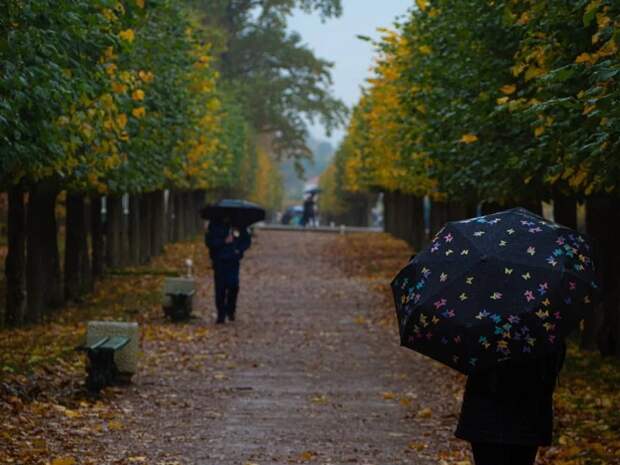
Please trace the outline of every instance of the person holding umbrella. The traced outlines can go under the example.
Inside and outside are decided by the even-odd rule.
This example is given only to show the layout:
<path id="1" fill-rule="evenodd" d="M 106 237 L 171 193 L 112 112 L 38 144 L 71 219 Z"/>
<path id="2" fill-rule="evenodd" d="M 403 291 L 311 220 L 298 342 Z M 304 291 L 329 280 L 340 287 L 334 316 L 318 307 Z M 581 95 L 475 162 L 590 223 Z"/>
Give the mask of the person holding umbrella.
<path id="1" fill-rule="evenodd" d="M 234 200 L 224 200 L 216 204 L 205 207 L 202 211 L 203 218 L 209 220 L 207 231 L 205 235 L 205 243 L 208 248 L 213 267 L 217 315 L 216 324 L 224 324 L 227 317 L 230 322 L 235 320 L 237 298 L 239 291 L 239 282 L 240 262 L 245 252 L 251 245 L 251 236 L 248 229 L 249 224 L 265 219 L 265 213 L 263 209 L 249 202 Z"/>
<path id="2" fill-rule="evenodd" d="M 402 345 L 438 360 L 469 376 L 456 436 L 471 442 L 476 465 L 533 465 L 538 447 L 550 444 L 552 432 L 552 397 L 565 354 L 565 338 L 593 308 L 599 292 L 591 245 L 587 239 L 577 232 L 548 221 L 524 209 L 515 209 L 495 214 L 447 224 L 435 237 L 431 244 L 414 257 L 392 282 Z"/>

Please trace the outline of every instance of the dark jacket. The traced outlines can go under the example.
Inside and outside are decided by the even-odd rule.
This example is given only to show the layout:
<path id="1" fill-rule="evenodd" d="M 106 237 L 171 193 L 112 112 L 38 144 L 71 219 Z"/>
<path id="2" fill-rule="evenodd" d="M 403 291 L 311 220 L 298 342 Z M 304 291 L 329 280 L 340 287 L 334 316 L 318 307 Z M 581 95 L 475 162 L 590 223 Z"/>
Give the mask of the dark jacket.
<path id="1" fill-rule="evenodd" d="M 239 237 L 234 238 L 233 242 L 226 244 L 226 239 L 230 233 L 231 227 L 220 223 L 211 222 L 205 235 L 205 243 L 209 249 L 209 253 L 212 261 L 216 280 L 227 286 L 234 287 L 238 286 L 239 280 L 239 265 L 244 253 L 251 246 L 251 236 L 246 228 L 241 229 Z"/>
<path id="2" fill-rule="evenodd" d="M 484 443 L 546 446 L 551 444 L 553 424 L 553 404 L 552 400 L 557 378 L 565 357 L 565 346 L 557 352 L 528 362 L 517 362 L 509 361 L 494 370 L 483 373 L 470 375 L 467 381 L 460 417 L 456 433 L 456 437 L 475 443 Z"/>

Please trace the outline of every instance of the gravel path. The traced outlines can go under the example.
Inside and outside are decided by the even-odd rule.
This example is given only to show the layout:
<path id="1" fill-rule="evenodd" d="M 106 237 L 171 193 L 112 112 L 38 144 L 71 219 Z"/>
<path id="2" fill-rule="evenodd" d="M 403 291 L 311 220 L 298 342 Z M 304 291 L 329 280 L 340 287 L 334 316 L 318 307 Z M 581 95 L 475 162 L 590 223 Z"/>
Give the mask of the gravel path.
<path id="1" fill-rule="evenodd" d="M 463 444 L 452 439 L 461 386 L 447 370 L 399 347 L 395 327 L 377 324 L 378 307 L 385 305 L 378 293 L 363 279 L 344 276 L 327 252 L 336 235 L 295 232 L 262 231 L 242 264 L 242 283 L 237 322 L 220 327 L 213 326 L 213 290 L 209 275 L 202 277 L 197 313 L 200 319 L 176 328 L 165 322 L 148 326 L 143 340 L 145 355 L 140 375 L 118 401 L 127 418 L 122 428 L 110 437 L 105 456 L 106 463 L 254 465 L 303 463 L 387 465 L 410 464 L 467 464 Z"/>

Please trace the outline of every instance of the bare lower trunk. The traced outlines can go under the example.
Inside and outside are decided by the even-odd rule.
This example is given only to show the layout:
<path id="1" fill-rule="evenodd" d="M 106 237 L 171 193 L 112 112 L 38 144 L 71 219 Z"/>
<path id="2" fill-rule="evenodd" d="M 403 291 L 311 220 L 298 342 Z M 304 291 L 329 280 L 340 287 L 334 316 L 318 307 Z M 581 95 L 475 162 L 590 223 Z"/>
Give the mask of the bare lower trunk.
<path id="1" fill-rule="evenodd" d="M 140 263 L 145 264 L 149 262 L 151 257 L 151 234 L 150 230 L 151 226 L 151 209 L 149 194 L 141 194 L 140 197 Z"/>
<path id="2" fill-rule="evenodd" d="M 140 226 L 140 199 L 138 194 L 131 194 L 129 200 L 129 260 L 131 265 L 137 265 L 141 263 Z"/>
<path id="3" fill-rule="evenodd" d="M 29 198 L 27 217 L 27 310 L 25 320 L 29 322 L 39 322 L 51 308 L 57 307 L 63 303 L 62 295 L 61 274 L 57 238 L 57 225 L 55 215 L 55 205 L 58 192 L 54 188 L 40 183 L 31 188 Z"/>
<path id="4" fill-rule="evenodd" d="M 106 233 L 106 263 L 109 268 L 118 268 L 121 264 L 121 251 L 122 229 L 122 224 L 123 218 L 121 197 L 117 195 L 109 195 L 106 200 L 106 225 L 105 229 Z"/>
<path id="5" fill-rule="evenodd" d="M 585 326 L 586 330 L 582 335 L 582 347 L 587 348 L 593 347 L 595 338 L 602 355 L 620 355 L 620 326 L 619 315 L 620 293 L 618 286 L 620 282 L 619 274 L 620 258 L 620 248 L 614 235 L 620 225 L 620 212 L 613 198 L 604 198 L 588 199 L 587 208 L 587 231 L 593 239 L 596 250 L 595 257 L 605 293 L 600 312 L 594 312 L 586 318 Z"/>
<path id="6" fill-rule="evenodd" d="M 105 251 L 104 230 L 101 209 L 102 211 L 102 197 L 97 195 L 90 198 L 90 214 L 91 236 L 92 264 L 92 274 L 94 280 L 103 274 L 104 268 Z"/>
<path id="7" fill-rule="evenodd" d="M 164 241 L 163 237 L 164 229 L 164 206 L 163 191 L 156 191 L 149 194 L 152 208 L 151 209 L 151 256 L 159 256 L 163 251 Z"/>
<path id="8" fill-rule="evenodd" d="M 577 203 L 575 199 L 566 196 L 556 195 L 553 200 L 554 220 L 558 223 L 573 229 L 577 229 Z"/>
<path id="9" fill-rule="evenodd" d="M 67 194 L 66 207 L 66 227 L 65 250 L 64 289 L 66 300 L 78 300 L 90 290 L 90 268 L 88 252 L 87 218 L 85 198 L 80 194 Z"/>
<path id="10" fill-rule="evenodd" d="M 16 186 L 9 189 L 8 224 L 8 251 L 5 264 L 6 283 L 7 287 L 6 304 L 6 314 L 4 320 L 8 326 L 18 326 L 24 322 L 26 307 L 26 210 L 24 198 L 24 193 L 21 188 Z"/>

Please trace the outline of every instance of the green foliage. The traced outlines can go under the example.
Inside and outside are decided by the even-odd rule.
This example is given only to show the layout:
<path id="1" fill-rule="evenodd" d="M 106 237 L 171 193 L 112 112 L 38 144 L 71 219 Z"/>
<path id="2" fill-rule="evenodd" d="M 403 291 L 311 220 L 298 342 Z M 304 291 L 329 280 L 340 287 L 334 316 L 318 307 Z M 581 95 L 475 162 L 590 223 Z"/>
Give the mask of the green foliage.
<path id="1" fill-rule="evenodd" d="M 379 46 L 380 58 L 372 85 L 356 109 L 349 132 L 353 147 L 346 164 L 353 177 L 345 180 L 350 189 L 379 187 L 390 190 L 405 190 L 402 183 L 394 183 L 395 175 L 405 172 L 418 188 L 425 175 L 432 181 L 424 187 L 428 193 L 439 192 L 463 200 L 525 201 L 548 198 L 555 192 L 581 197 L 614 192 L 620 168 L 616 153 L 619 147 L 620 58 L 618 53 L 620 33 L 620 5 L 610 0 L 598 0 L 577 2 L 518 0 L 485 1 L 432 0 L 419 3 L 400 27 L 399 41 L 388 34 Z M 392 115 L 385 107 L 385 100 L 394 99 Z M 385 135 L 375 129 L 386 128 Z"/>
<path id="2" fill-rule="evenodd" d="M 169 0 L 95 0 L 89 1 L 49 0 L 3 1 L 6 13 L 0 20 L 0 96 L 0 182 L 6 185 L 20 181 L 28 184 L 51 178 L 61 188 L 84 191 L 140 192 L 169 187 L 192 189 L 216 188 L 229 182 L 233 162 L 239 165 L 245 136 L 236 137 L 231 125 L 236 116 L 227 117 L 227 106 L 222 104 L 216 84 L 218 76 L 212 65 L 212 51 L 209 39 L 219 37 L 215 31 L 207 31 L 185 3 Z M 236 107 L 229 105 L 234 115 Z"/>
<path id="3" fill-rule="evenodd" d="M 67 135 L 58 123 L 58 119 L 85 100 L 94 98 L 106 86 L 106 75 L 98 61 L 103 50 L 114 43 L 110 20 L 101 13 L 103 8 L 114 2 L 102 0 L 69 1 L 65 0 L 33 0 L 29 1 L 3 0 L 0 22 L 0 171 L 2 184 L 10 183 L 26 178 L 31 181 L 51 176 L 66 177 L 77 162 L 65 149 L 61 142 Z M 79 114 L 78 130 L 70 134 L 72 145 L 82 145 L 90 139 L 92 132 L 85 126 L 87 115 Z"/>
<path id="4" fill-rule="evenodd" d="M 239 98 L 250 121 L 258 133 L 268 133 L 273 135 L 272 144 L 276 153 L 299 158 L 310 157 L 310 151 L 306 145 L 307 133 L 307 121 L 320 121 L 329 131 L 343 123 L 346 109 L 343 103 L 331 96 L 329 89 L 331 82 L 331 63 L 315 57 L 312 51 L 302 45 L 300 35 L 286 31 L 286 21 L 296 7 L 309 12 L 317 9 L 324 18 L 340 15 L 341 11 L 340 0 L 217 0 L 205 2 L 197 2 L 205 12 L 206 22 L 224 30 L 227 38 L 220 65 L 223 79 Z"/>

